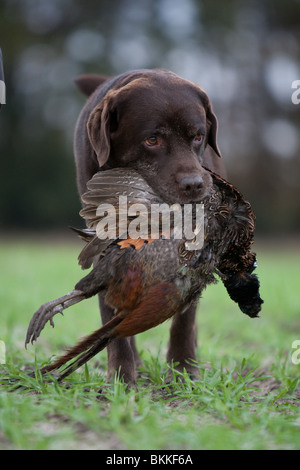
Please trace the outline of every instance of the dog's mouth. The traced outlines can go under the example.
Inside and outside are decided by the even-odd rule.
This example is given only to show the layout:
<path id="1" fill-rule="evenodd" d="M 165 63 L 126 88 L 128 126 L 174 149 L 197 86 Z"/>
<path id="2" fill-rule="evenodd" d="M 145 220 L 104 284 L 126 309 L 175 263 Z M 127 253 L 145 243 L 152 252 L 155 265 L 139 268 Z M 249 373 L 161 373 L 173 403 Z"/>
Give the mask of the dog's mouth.
<path id="1" fill-rule="evenodd" d="M 155 190 L 158 195 L 162 198 L 164 202 L 170 205 L 173 204 L 181 204 L 179 205 L 188 204 L 200 204 L 205 202 L 210 195 L 213 187 L 211 183 L 208 187 L 202 188 L 201 191 L 190 191 L 186 193 L 182 191 L 174 185 L 169 188 L 166 185 L 163 189 Z"/>
<path id="2" fill-rule="evenodd" d="M 159 196 L 160 195 L 164 201 L 166 203 L 170 205 L 174 204 L 178 204 L 182 205 L 189 204 L 193 205 L 194 204 L 204 204 L 207 200 L 211 194 L 211 187 L 209 191 L 204 191 L 201 195 L 197 195 L 190 197 L 184 195 L 179 192 L 174 192 L 166 194 L 165 192 L 160 192 Z"/>
<path id="3" fill-rule="evenodd" d="M 180 197 L 181 201 L 179 202 L 182 204 L 199 204 L 204 203 L 207 198 L 209 197 L 210 193 L 210 191 L 204 191 L 201 195 L 197 195 L 190 197 Z"/>

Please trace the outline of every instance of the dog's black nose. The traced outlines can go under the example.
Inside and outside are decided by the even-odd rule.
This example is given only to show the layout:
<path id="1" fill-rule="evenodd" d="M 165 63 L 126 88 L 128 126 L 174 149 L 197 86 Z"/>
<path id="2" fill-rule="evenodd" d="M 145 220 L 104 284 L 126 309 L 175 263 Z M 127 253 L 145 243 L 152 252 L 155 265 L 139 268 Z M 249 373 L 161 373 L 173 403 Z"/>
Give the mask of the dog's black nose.
<path id="1" fill-rule="evenodd" d="M 185 176 L 180 180 L 179 185 L 180 190 L 185 193 L 185 195 L 193 197 L 193 196 L 197 196 L 199 192 L 203 189 L 204 182 L 201 176 L 197 174 L 196 175 L 186 176 Z"/>

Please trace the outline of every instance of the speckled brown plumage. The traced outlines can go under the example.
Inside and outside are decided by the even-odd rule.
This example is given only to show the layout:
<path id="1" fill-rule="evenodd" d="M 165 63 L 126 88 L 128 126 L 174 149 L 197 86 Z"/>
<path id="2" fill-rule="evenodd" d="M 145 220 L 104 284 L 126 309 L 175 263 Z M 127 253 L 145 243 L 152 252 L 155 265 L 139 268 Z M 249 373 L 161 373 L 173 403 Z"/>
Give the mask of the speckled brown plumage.
<path id="1" fill-rule="evenodd" d="M 82 217 L 87 221 L 88 229 L 76 231 L 87 242 L 79 256 L 79 262 L 83 268 L 94 266 L 91 272 L 77 283 L 72 292 L 60 298 L 45 304 L 35 313 L 28 328 L 26 343 L 36 340 L 47 321 L 53 322 L 53 316 L 69 306 L 103 291 L 106 303 L 115 309 L 116 315 L 111 321 L 85 339 L 52 364 L 42 369 L 43 373 L 60 367 L 73 360 L 63 371 L 59 378 L 64 377 L 83 364 L 106 346 L 112 339 L 134 335 L 158 325 L 174 315 L 179 310 L 183 311 L 199 298 L 207 285 L 216 282 L 216 275 L 220 277 L 226 288 L 230 297 L 237 303 L 242 311 L 251 317 L 257 317 L 262 303 L 259 293 L 259 283 L 257 277 L 252 272 L 256 265 L 255 254 L 251 252 L 255 220 L 250 204 L 242 196 L 239 191 L 226 181 L 210 172 L 213 183 L 209 194 L 201 201 L 204 205 L 204 244 L 201 249 L 191 250 L 186 249 L 185 239 L 162 239 L 162 233 L 157 234 L 161 238 L 140 240 L 138 245 L 132 240 L 126 243 L 120 238 L 122 234 L 117 229 L 117 238 L 100 240 L 96 233 L 97 225 L 101 217 L 97 215 L 97 209 L 100 203 L 111 203 L 119 212 L 118 196 L 127 196 L 129 206 L 139 202 L 150 208 L 151 204 L 163 202 L 141 176 L 133 170 L 125 169 L 113 169 L 97 173 L 88 184 L 88 191 L 82 198 L 85 205 L 81 212 Z"/>

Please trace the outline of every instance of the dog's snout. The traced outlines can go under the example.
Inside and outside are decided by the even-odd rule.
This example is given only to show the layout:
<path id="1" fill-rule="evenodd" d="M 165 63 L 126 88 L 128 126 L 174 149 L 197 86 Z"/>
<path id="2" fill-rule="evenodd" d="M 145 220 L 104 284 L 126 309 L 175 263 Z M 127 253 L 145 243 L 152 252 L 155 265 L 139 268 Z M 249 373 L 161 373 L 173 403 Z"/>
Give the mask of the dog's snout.
<path id="1" fill-rule="evenodd" d="M 191 195 L 199 193 L 202 189 L 204 184 L 203 178 L 199 175 L 195 175 L 185 176 L 180 180 L 179 185 L 180 190 L 184 192 L 187 195 Z"/>

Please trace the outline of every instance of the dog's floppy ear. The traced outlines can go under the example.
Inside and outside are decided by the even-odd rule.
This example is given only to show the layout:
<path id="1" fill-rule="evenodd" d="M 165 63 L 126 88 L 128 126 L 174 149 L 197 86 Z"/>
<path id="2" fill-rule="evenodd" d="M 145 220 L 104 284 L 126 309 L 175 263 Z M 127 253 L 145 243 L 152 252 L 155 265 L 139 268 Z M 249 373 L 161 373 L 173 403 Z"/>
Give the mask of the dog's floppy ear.
<path id="1" fill-rule="evenodd" d="M 137 73 L 127 76 L 123 82 L 118 83 L 116 88 L 112 88 L 95 108 L 88 119 L 87 128 L 89 138 L 97 157 L 100 167 L 106 163 L 110 155 L 111 145 L 111 135 L 117 130 L 119 121 L 119 111 L 122 100 L 126 97 L 128 90 L 132 87 L 132 83 L 142 79 Z"/>
<path id="2" fill-rule="evenodd" d="M 219 157 L 221 157 L 221 153 L 217 143 L 217 138 L 218 122 L 216 116 L 212 110 L 211 104 L 209 102 L 209 105 L 206 111 L 207 120 L 209 125 L 209 128 L 207 142 L 213 149 Z"/>
<path id="3" fill-rule="evenodd" d="M 201 100 L 204 105 L 206 111 L 207 127 L 208 131 L 207 138 L 207 144 L 209 144 L 218 156 L 221 157 L 221 153 L 218 146 L 217 142 L 217 138 L 218 122 L 215 114 L 213 111 L 211 102 L 206 93 L 199 86 L 200 92 Z"/>
<path id="4" fill-rule="evenodd" d="M 95 91 L 98 86 L 102 85 L 105 81 L 109 79 L 109 77 L 105 75 L 95 74 L 85 74 L 78 76 L 75 80 L 75 82 L 80 91 L 87 96 L 89 96 Z"/>
<path id="5" fill-rule="evenodd" d="M 117 128 L 117 113 L 114 104 L 114 97 L 117 91 L 110 91 L 97 107 L 92 112 L 87 123 L 87 129 L 90 141 L 97 156 L 100 167 L 106 163 L 109 157 L 111 145 L 110 144 L 110 133 Z"/>

